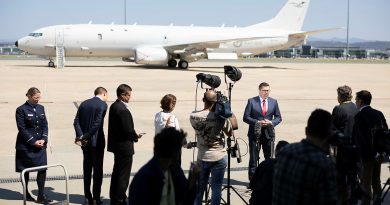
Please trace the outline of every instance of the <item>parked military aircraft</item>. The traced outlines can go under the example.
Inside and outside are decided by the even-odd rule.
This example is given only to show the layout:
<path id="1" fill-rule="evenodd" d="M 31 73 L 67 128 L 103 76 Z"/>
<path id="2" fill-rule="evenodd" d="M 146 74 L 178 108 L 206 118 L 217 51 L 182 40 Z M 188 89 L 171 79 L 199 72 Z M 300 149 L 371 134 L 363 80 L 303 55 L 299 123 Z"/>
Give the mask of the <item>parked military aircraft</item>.
<path id="1" fill-rule="evenodd" d="M 64 68 L 65 57 L 121 57 L 125 61 L 133 61 L 138 64 L 146 64 L 165 65 L 187 69 L 190 62 L 202 59 L 236 59 L 240 57 L 250 56 L 276 50 L 283 49 L 296 45 L 300 45 L 304 43 L 308 35 L 330 30 L 326 29 L 313 31 L 301 31 L 310 0 L 288 0 L 276 16 L 268 21 L 245 27 L 208 27 L 180 26 L 124 25 L 79 24 L 65 25 L 58 25 L 41 28 L 18 40 L 14 45 L 29 53 L 47 57 L 51 60 L 48 65 L 54 68 L 55 64 L 52 60 L 56 56 L 56 66 Z"/>

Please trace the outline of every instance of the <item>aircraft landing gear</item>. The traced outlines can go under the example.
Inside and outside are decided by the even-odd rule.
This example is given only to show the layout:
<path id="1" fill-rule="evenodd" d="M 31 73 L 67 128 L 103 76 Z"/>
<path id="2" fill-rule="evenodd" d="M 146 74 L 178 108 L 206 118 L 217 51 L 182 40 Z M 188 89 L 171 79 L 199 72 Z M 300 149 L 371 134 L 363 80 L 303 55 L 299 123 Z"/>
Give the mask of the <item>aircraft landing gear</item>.
<path id="1" fill-rule="evenodd" d="M 178 62 L 174 59 L 172 59 L 168 61 L 168 67 L 174 68 L 175 66 L 176 68 L 177 63 Z"/>
<path id="2" fill-rule="evenodd" d="M 187 69 L 189 64 L 188 63 L 188 62 L 184 60 L 180 60 L 178 64 L 181 69 Z"/>
<path id="3" fill-rule="evenodd" d="M 54 69 L 55 65 L 54 63 L 50 58 L 49 64 L 48 62 L 48 67 L 53 67 Z"/>

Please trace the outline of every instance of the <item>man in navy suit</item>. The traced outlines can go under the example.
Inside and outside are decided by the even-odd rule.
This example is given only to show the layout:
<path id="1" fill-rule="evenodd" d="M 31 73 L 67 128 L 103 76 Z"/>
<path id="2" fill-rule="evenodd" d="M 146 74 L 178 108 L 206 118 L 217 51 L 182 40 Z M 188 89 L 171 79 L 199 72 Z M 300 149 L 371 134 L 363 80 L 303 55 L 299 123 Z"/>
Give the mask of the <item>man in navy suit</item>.
<path id="1" fill-rule="evenodd" d="M 262 146 L 265 160 L 271 158 L 271 143 L 275 135 L 274 131 L 274 127 L 278 125 L 282 120 L 277 101 L 269 96 L 270 88 L 269 84 L 263 81 L 259 86 L 259 96 L 254 97 L 249 99 L 244 112 L 243 121 L 249 125 L 248 133 L 249 143 L 249 153 L 250 155 L 248 171 L 249 180 L 251 179 L 255 171 L 258 164 L 259 158 L 259 152 Z"/>
<path id="2" fill-rule="evenodd" d="M 82 144 L 83 158 L 84 190 L 85 200 L 85 204 L 102 204 L 100 197 L 103 174 L 103 163 L 105 143 L 105 137 L 103 129 L 104 119 L 107 110 L 107 106 L 106 102 L 108 98 L 107 91 L 104 87 L 97 87 L 94 92 L 95 96 L 96 97 L 83 101 L 78 109 L 74 122 L 74 127 L 76 134 L 75 142 Z M 92 170 L 93 172 L 93 182 L 92 195 L 90 189 Z"/>
<path id="3" fill-rule="evenodd" d="M 129 110 L 127 104 L 130 100 L 131 96 L 132 88 L 125 84 L 121 84 L 116 91 L 117 97 L 118 99 L 110 106 L 108 128 L 108 143 L 107 150 L 114 153 L 114 165 L 111 178 L 110 191 L 110 201 L 111 205 L 126 205 L 126 191 L 129 184 L 131 170 L 134 152 L 134 144 L 144 133 L 137 134 L 134 129 L 134 125 L 132 115 Z"/>
<path id="4" fill-rule="evenodd" d="M 354 119 L 355 123 L 353 129 L 353 137 L 357 145 L 360 149 L 360 154 L 362 163 L 362 167 L 360 175 L 362 187 L 372 196 L 372 194 L 377 195 L 381 193 L 381 184 L 380 180 L 381 162 L 376 158 L 377 152 L 373 146 L 373 138 L 372 134 L 375 129 L 388 129 L 388 124 L 387 126 L 386 120 L 382 112 L 372 108 L 370 105 L 372 97 L 371 93 L 367 90 L 363 90 L 356 93 L 356 105 L 359 110 Z M 362 204 L 364 205 L 370 205 L 371 198 L 366 195 L 363 195 Z"/>

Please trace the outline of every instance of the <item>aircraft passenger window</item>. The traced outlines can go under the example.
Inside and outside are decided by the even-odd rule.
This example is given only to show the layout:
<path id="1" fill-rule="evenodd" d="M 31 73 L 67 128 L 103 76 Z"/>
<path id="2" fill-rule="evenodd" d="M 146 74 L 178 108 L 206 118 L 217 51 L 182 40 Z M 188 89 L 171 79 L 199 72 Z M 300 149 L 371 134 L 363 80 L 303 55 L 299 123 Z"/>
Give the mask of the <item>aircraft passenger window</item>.
<path id="1" fill-rule="evenodd" d="M 101 40 L 102 40 L 102 34 L 98 34 L 98 39 Z"/>

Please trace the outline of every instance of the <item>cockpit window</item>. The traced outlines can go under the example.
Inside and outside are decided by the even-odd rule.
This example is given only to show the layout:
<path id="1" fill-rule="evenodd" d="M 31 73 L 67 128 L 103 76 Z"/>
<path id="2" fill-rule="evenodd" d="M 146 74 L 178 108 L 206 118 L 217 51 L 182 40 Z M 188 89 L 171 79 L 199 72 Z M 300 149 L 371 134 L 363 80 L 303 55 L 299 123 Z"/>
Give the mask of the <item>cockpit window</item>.
<path id="1" fill-rule="evenodd" d="M 29 36 L 38 37 L 42 36 L 42 33 L 30 33 Z"/>

